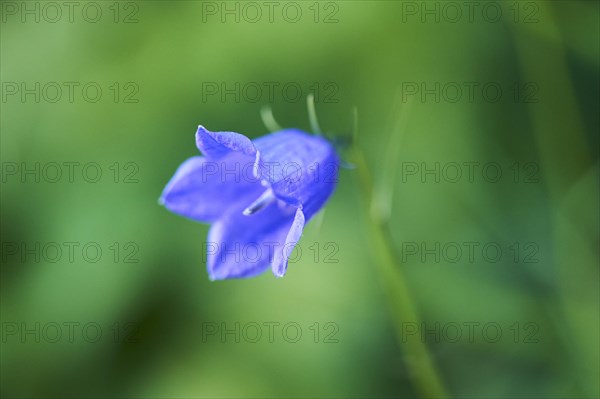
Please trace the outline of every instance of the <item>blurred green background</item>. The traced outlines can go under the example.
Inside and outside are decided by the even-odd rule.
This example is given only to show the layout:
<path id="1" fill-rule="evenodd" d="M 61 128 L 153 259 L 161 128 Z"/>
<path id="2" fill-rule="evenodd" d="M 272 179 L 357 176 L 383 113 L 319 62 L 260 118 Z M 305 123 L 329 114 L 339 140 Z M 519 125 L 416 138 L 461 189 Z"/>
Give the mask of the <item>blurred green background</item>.
<path id="1" fill-rule="evenodd" d="M 599 108 L 599 4 L 594 1 L 480 2 L 471 10 L 461 2 L 342 1 L 338 2 L 275 2 L 272 16 L 266 3 L 179 1 L 75 2 L 71 14 L 63 2 L 2 2 L 1 51 L 2 266 L 1 271 L 1 392 L 4 397 L 415 397 L 422 359 L 406 356 L 408 346 L 424 342 L 449 396 L 479 398 L 591 398 L 599 396 L 598 154 Z M 321 224 L 310 223 L 300 243 L 302 254 L 282 280 L 268 272 L 254 279 L 208 282 L 204 244 L 209 227 L 171 214 L 156 203 L 161 191 L 180 163 L 197 152 L 193 139 L 197 125 L 259 137 L 267 132 L 260 119 L 260 107 L 270 105 L 279 124 L 309 130 L 305 97 L 314 92 L 320 124 L 334 136 L 349 137 L 354 105 L 359 111 L 358 147 L 364 152 L 379 194 L 375 208 L 391 208 L 385 234 L 394 251 L 396 272 L 402 276 L 422 320 L 408 320 L 390 305 L 395 293 L 385 286 L 355 170 L 344 170 Z M 465 163 L 473 162 L 475 174 L 469 180 Z M 69 181 L 68 162 L 75 162 L 73 178 Z M 273 340 L 268 340 L 269 323 L 275 323 Z M 471 260 L 465 242 L 476 246 Z M 253 343 L 257 324 L 263 336 Z M 460 179 L 450 168 L 461 165 Z M 70 260 L 66 242 L 75 248 Z M 293 342 L 297 327 L 303 335 Z"/>

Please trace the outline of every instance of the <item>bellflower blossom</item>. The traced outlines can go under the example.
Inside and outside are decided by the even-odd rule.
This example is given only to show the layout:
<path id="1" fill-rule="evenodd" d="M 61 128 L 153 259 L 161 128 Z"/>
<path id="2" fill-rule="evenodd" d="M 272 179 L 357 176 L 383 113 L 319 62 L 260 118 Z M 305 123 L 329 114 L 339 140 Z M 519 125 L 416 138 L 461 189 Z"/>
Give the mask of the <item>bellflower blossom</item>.
<path id="1" fill-rule="evenodd" d="M 334 190 L 337 182 L 339 159 L 332 145 L 322 137 L 312 135 L 296 129 L 286 129 L 251 140 L 242 134 L 231 132 L 212 132 L 199 125 L 196 135 L 196 145 L 204 156 L 196 156 L 187 160 L 180 166 L 163 191 L 159 202 L 171 211 L 196 221 L 211 223 L 207 245 L 207 267 L 210 280 L 250 277 L 264 272 L 270 265 L 275 276 L 282 277 L 287 269 L 289 256 L 302 234 L 304 226 L 324 205 Z"/>

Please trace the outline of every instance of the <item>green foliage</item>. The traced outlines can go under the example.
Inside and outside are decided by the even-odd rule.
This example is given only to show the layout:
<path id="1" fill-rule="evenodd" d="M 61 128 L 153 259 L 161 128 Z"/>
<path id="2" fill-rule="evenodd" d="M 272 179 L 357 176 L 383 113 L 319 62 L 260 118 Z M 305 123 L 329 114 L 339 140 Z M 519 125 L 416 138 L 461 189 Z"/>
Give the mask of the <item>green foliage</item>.
<path id="1" fill-rule="evenodd" d="M 422 342 L 449 396 L 486 398 L 557 397 L 599 397 L 598 155 L 599 63 L 598 2 L 501 2 L 502 19 L 492 23 L 477 9 L 471 22 L 465 12 L 455 24 L 444 2 L 347 1 L 319 3 L 299 2 L 304 17 L 294 24 L 281 17 L 282 4 L 269 22 L 265 8 L 258 23 L 213 13 L 211 1 L 143 2 L 97 2 L 104 14 L 97 24 L 84 20 L 80 3 L 71 23 L 65 10 L 57 23 L 27 15 L 24 23 L 4 1 L 0 32 L 2 96 L 0 125 L 2 173 L 1 356 L 2 396 L 12 397 L 414 397 L 424 366 L 409 345 Z M 267 274 L 248 280 L 209 283 L 203 258 L 208 226 L 191 223 L 166 211 L 156 203 L 162 189 L 181 161 L 195 154 L 194 135 L 198 123 L 212 130 L 236 131 L 255 137 L 266 133 L 260 110 L 269 105 L 274 114 L 262 113 L 282 126 L 311 130 L 305 100 L 312 92 L 322 132 L 350 136 L 354 105 L 361 121 L 356 141 L 375 187 L 374 212 L 365 211 L 357 178 L 365 169 L 342 170 L 337 190 L 318 229 L 308 228 L 300 243 L 302 253 L 282 280 Z M 394 292 L 394 271 L 380 267 L 382 256 L 401 273 L 406 292 Z M 393 304 L 407 295 L 421 317 L 418 321 Z M 440 7 L 440 20 L 422 14 L 424 4 Z M 232 334 L 220 336 L 222 328 L 235 329 L 238 322 L 241 342 Z M 373 235 L 372 215 L 384 219 Z M 22 95 L 22 83 L 39 93 Z M 255 322 L 261 327 L 262 337 L 255 343 Z M 92 102 L 96 86 L 102 89 L 101 99 Z M 273 343 L 268 340 L 269 324 L 275 329 Z M 69 82 L 74 82 L 73 101 L 69 101 Z M 303 336 L 292 343 L 298 325 Z M 76 242 L 71 262 L 68 243 Z M 62 96 L 54 103 L 56 85 Z M 103 255 L 94 262 L 98 245 Z M 63 253 L 54 263 L 56 247 Z"/>

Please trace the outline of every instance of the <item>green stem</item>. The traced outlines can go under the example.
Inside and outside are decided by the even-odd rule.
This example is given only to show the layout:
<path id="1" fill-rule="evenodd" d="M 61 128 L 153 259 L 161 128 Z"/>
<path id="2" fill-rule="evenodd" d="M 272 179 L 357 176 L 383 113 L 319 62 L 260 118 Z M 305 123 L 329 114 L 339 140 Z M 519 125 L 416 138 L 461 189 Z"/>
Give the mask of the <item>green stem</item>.
<path id="1" fill-rule="evenodd" d="M 440 377 L 437 372 L 425 343 L 420 339 L 413 339 L 407 340 L 402 333 L 403 323 L 410 322 L 420 325 L 418 312 L 414 305 L 407 286 L 387 236 L 387 225 L 383 218 L 371 211 L 371 203 L 373 199 L 373 184 L 364 155 L 358 147 L 354 145 L 354 156 L 358 178 L 363 196 L 365 213 L 368 229 L 368 235 L 371 239 L 378 262 L 385 290 L 390 300 L 397 338 L 404 353 L 404 357 L 414 382 L 417 392 L 424 398 L 444 398 L 448 397 Z"/>

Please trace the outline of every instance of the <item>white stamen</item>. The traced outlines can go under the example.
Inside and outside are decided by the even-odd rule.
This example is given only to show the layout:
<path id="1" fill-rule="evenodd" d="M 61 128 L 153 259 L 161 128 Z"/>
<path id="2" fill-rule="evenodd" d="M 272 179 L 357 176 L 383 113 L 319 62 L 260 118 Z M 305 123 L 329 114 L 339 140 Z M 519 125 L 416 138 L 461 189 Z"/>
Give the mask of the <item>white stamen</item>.
<path id="1" fill-rule="evenodd" d="M 273 192 L 269 187 L 262 195 L 243 211 L 243 215 L 248 216 L 254 214 L 262 209 L 275 200 L 275 197 Z"/>

